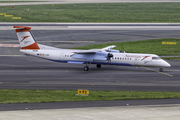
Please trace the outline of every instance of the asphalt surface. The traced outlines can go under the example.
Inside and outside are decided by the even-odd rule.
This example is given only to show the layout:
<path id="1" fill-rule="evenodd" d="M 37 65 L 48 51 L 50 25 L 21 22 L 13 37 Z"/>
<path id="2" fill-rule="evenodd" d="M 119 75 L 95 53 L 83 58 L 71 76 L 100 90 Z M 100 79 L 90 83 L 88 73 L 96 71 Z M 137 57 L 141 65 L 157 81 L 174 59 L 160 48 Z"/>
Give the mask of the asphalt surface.
<path id="1" fill-rule="evenodd" d="M 148 69 L 140 67 L 112 66 L 104 66 L 100 69 L 98 69 L 93 65 L 90 66 L 90 71 L 83 71 L 83 65 L 59 63 L 49 61 L 30 56 L 9 57 L 5 57 L 1 56 L 0 59 L 0 77 L 1 75 L 0 84 L 0 89 L 46 89 L 71 90 L 83 89 L 94 90 L 116 90 L 139 91 L 176 91 L 180 92 L 180 80 L 179 82 L 180 72 L 179 68 L 180 66 L 180 62 L 173 60 L 167 61 L 173 66 L 170 68 L 165 68 L 163 73 L 157 72 L 153 70 L 158 70 L 158 68 L 152 68 Z M 74 108 L 97 107 L 120 106 L 125 106 L 129 103 L 131 106 L 142 105 L 153 105 L 176 104 L 180 104 L 180 99 L 153 99 L 151 100 L 126 100 L 104 101 L 95 101 L 73 102 L 66 102 L 44 103 L 29 103 L 7 104 L 0 104 L 0 111 L 25 110 L 26 108 L 35 110 L 42 109 L 51 109 Z"/>
<path id="2" fill-rule="evenodd" d="M 104 66 L 103 65 L 101 69 L 97 69 L 95 65 L 90 65 L 90 71 L 83 71 L 84 65 L 71 64 L 57 63 L 37 58 L 30 56 L 2 56 L 5 55 L 23 55 L 19 52 L 19 48 L 8 48 L 0 47 L 0 55 L 1 53 L 0 62 L 0 89 L 47 89 L 70 90 L 84 89 L 93 90 L 116 90 L 139 91 L 180 91 L 179 72 L 180 62 L 175 60 L 167 61 L 173 66 L 170 68 L 165 68 L 163 73 L 156 72 L 159 68 L 150 68 L 118 66 Z M 171 30 L 167 29 L 161 30 L 100 30 L 93 29 L 95 30 L 33 30 L 31 31 L 35 37 L 36 41 L 42 44 L 49 45 L 61 48 L 69 48 L 87 45 L 114 42 L 131 41 L 152 39 L 165 38 L 180 38 L 180 30 Z M 27 107 L 33 109 L 51 109 L 84 107 L 113 106 L 118 106 L 125 105 L 127 102 L 133 105 L 137 105 L 166 104 L 179 104 L 179 99 L 160 99 L 156 100 L 145 100 L 140 102 L 136 100 L 126 101 L 109 101 L 75 102 L 51 103 L 42 103 L 20 104 L 0 104 L 0 110 L 23 110 Z M 18 44 L 16 34 L 14 30 L 0 30 L 0 39 L 1 43 L 6 44 Z"/>
<path id="3" fill-rule="evenodd" d="M 71 64 L 57 63 L 37 58 L 30 56 L 2 56 L 5 55 L 24 55 L 19 52 L 19 48 L 10 48 L 0 47 L 0 77 L 1 75 L 0 84 L 0 89 L 47 89 L 70 90 L 84 89 L 93 90 L 116 90 L 139 91 L 180 91 L 179 73 L 180 63 L 179 61 L 167 61 L 173 66 L 170 68 L 165 68 L 163 73 L 156 72 L 159 68 L 150 68 L 118 66 L 104 66 L 103 65 L 101 69 L 97 69 L 95 65 L 90 65 L 90 71 L 87 72 L 82 69 L 84 65 Z M 172 30 L 167 29 L 161 30 L 142 30 L 138 29 L 134 30 L 109 30 L 108 28 L 104 30 L 96 30 L 96 27 L 92 30 L 40 30 L 36 29 L 31 31 L 35 38 L 37 42 L 43 44 L 57 47 L 62 48 L 69 48 L 87 45 L 107 43 L 114 42 L 131 41 L 152 39 L 167 38 L 180 38 L 179 30 Z M 126 105 L 127 102 L 132 105 L 140 105 L 173 104 L 179 104 L 179 99 L 160 99 L 156 100 L 145 100 L 104 101 L 79 102 L 47 103 L 37 103 L 9 104 L 0 104 L 0 110 L 23 110 L 27 107 L 31 109 L 52 109 L 86 107 L 96 107 L 115 106 L 119 106 Z M 17 36 L 14 30 L 10 29 L 6 30 L 0 30 L 0 40 L 2 44 L 18 44 Z M 175 27 L 180 25 L 176 24 L 175 26 L 171 23 L 170 27 Z M 157 26 L 163 27 L 165 25 L 157 24 Z M 65 24 L 68 26 L 73 26 L 73 24 Z M 140 24 L 140 26 L 146 26 L 145 24 Z M 130 24 L 126 24 L 127 25 L 123 27 L 128 27 Z M 131 24 L 138 27 L 138 24 Z M 89 26 L 85 24 L 81 26 Z M 36 27 L 37 23 L 33 26 Z M 51 26 L 48 27 L 53 27 L 52 23 Z M 110 24 L 105 26 L 111 26 Z M 151 24 L 147 25 L 147 26 L 151 26 Z M 94 23 L 94 28 L 96 26 Z M 96 24 L 99 26 L 100 24 Z M 62 26 L 58 25 L 60 27 Z"/>
<path id="4" fill-rule="evenodd" d="M 102 69 L 98 70 L 94 67 L 91 68 L 91 71 L 84 73 L 81 71 L 80 66 L 76 65 L 64 65 L 60 64 L 61 67 L 54 63 L 44 62 L 46 61 L 41 60 L 37 62 L 36 58 L 13 57 L 1 57 L 0 74 L 2 75 L 1 79 L 0 88 L 13 89 L 58 89 L 60 88 L 65 89 L 76 89 L 80 87 L 87 89 L 93 90 L 97 89 L 102 88 L 101 90 L 112 90 L 112 88 L 116 90 L 128 90 L 167 91 L 179 91 L 179 83 L 178 79 L 179 75 L 179 61 L 168 61 L 174 66 L 165 70 L 165 74 L 147 70 L 143 70 L 146 68 L 139 68 L 134 67 L 130 68 L 126 67 L 121 67 L 117 68 L 113 67 L 105 67 Z M 13 104 L 0 104 L 0 110 L 6 111 L 13 110 L 23 110 L 27 107 L 31 109 L 53 109 L 66 108 L 89 107 L 94 107 L 117 106 L 123 106 L 127 104 L 138 105 L 175 104 L 179 104 L 179 99 L 157 99 L 155 100 L 132 100 L 110 101 L 72 102 L 50 103 L 35 103 Z M 161 33 L 167 37 L 171 37 L 169 35 L 169 31 L 172 36 L 179 37 L 178 35 L 179 31 L 174 31 L 172 32 L 166 29 L 168 34 L 165 32 L 158 31 L 158 36 L 155 31 L 155 38 L 162 38 Z M 18 53 L 17 49 L 11 49 L 8 53 L 6 49 L 2 49 L 7 52 L 0 52 L 3 54 L 14 54 Z M 4 32 L 1 36 L 1 41 L 5 39 L 5 40 L 14 39 L 14 37 L 4 36 Z M 158 0 L 153 2 L 180 2 L 177 0 Z M 131 0 L 130 2 L 152 2 L 151 0 Z M 0 5 L 6 6 L 13 5 L 20 5 L 16 3 L 11 4 L 1 3 Z M 59 2 L 52 2 L 49 4 L 61 4 Z M 101 2 L 118 2 L 116 1 L 103 1 Z M 68 46 L 66 42 L 66 47 L 69 48 L 75 45 Z M 125 1 L 121 0 L 120 2 L 127 2 L 127 0 Z M 68 1 L 69 3 L 73 3 L 73 1 Z M 33 3 L 24 3 L 30 5 Z M 75 3 L 83 3 L 78 1 Z M 5 31 L 5 33 L 9 33 L 9 31 Z M 137 31 L 141 33 L 145 31 Z M 33 61 L 38 63 L 30 63 Z M 93 82 L 94 85 L 89 85 Z M 42 4 L 42 3 L 34 3 L 37 4 Z M 98 1 L 92 1 L 93 3 Z M 9 43 L 15 43 L 10 41 Z M 73 44 L 77 44 L 75 41 Z M 79 44 L 80 47 L 83 44 Z M 171 77 L 168 75 L 174 75 Z M 27 60 L 28 62 L 23 63 Z M 62 4 L 67 2 L 62 2 Z M 12 50 L 15 52 L 10 52 Z M 151 39 L 151 37 L 147 39 Z M 46 4 L 50 3 L 43 3 Z M 117 40 L 116 39 L 111 40 Z"/>
<path id="5" fill-rule="evenodd" d="M 170 38 L 179 38 L 180 36 L 180 30 L 170 30 L 166 29 L 162 30 L 115 30 L 108 30 L 108 28 L 103 30 L 96 30 L 96 28 L 93 29 L 95 30 L 35 30 L 32 28 L 31 32 L 38 43 L 56 47 L 61 48 L 72 48 L 82 46 L 97 44 L 111 43 L 116 42 L 132 41 L 143 40 L 153 39 Z M 0 30 L 0 43 L 3 44 L 19 44 L 17 38 L 15 31 L 15 30 L 10 29 L 12 30 Z M 19 51 L 20 48 L 8 48 L 0 47 L 0 54 L 3 55 L 18 55 L 22 54 Z M 176 26 L 173 27 L 176 28 Z"/>
<path id="6" fill-rule="evenodd" d="M 73 108 L 79 108 L 100 107 L 104 107 L 121 106 L 127 106 L 128 103 L 130 107 L 131 106 L 148 105 L 162 105 L 173 104 L 180 104 L 180 99 L 150 99 L 146 100 L 122 100 L 104 101 L 84 101 L 66 102 L 62 102 L 44 103 L 26 103 L 8 104 L 0 104 L 0 111 L 4 111 L 23 110 L 29 110 L 34 109 L 32 110 L 49 109 L 56 109 Z"/>
<path id="7" fill-rule="evenodd" d="M 47 89 L 70 90 L 84 89 L 93 90 L 116 90 L 139 91 L 180 91 L 180 83 L 179 79 L 180 75 L 180 62 L 173 60 L 167 61 L 173 66 L 170 68 L 165 68 L 163 73 L 158 72 L 158 68 L 150 68 L 150 69 L 142 67 L 137 67 L 131 66 L 133 67 L 121 66 L 103 66 L 98 70 L 95 65 L 90 65 L 90 71 L 83 71 L 83 67 L 86 65 L 72 64 L 58 63 L 30 56 L 9 57 L 1 56 L 0 59 L 0 75 L 1 77 L 0 82 L 3 82 L 0 85 L 1 89 Z"/>

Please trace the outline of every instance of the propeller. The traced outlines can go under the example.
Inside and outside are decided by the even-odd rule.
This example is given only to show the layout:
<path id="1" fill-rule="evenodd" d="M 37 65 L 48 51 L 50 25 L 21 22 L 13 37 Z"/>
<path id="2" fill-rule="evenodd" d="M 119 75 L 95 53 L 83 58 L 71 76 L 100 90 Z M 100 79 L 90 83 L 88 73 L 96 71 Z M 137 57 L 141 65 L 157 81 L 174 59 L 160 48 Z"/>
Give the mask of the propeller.
<path id="1" fill-rule="evenodd" d="M 107 53 L 108 51 L 107 58 L 108 63 L 111 63 L 111 59 L 113 56 L 113 54 L 111 54 L 111 49 L 117 46 L 113 45 L 111 46 L 105 48 L 107 48 L 106 51 Z"/>
<path id="2" fill-rule="evenodd" d="M 111 63 L 111 59 L 113 56 L 114 55 L 109 52 L 107 56 L 108 63 Z M 110 50 L 109 49 L 109 51 L 110 51 Z"/>

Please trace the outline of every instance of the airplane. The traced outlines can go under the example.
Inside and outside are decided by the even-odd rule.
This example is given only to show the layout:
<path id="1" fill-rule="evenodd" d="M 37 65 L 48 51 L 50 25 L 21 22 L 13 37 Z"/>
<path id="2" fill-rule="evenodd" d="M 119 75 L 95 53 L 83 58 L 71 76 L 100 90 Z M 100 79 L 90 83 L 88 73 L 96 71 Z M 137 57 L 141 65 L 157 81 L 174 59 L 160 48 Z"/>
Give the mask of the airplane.
<path id="1" fill-rule="evenodd" d="M 40 44 L 37 43 L 32 35 L 30 31 L 31 27 L 21 26 L 14 26 L 15 31 L 16 31 L 19 42 L 21 47 L 20 51 L 26 54 L 45 59 L 57 62 L 67 63 L 84 64 L 85 64 L 84 71 L 88 71 L 89 69 L 89 65 L 92 64 L 96 64 L 96 68 L 101 68 L 101 65 L 114 65 L 121 66 L 119 65 L 126 66 L 135 66 L 160 67 L 159 71 L 162 72 L 164 67 L 170 67 L 171 65 L 167 62 L 159 57 L 158 55 L 152 54 L 148 54 L 130 53 L 122 52 L 118 50 L 116 50 L 112 49 L 116 47 L 117 46 L 113 45 L 100 49 L 79 50 L 73 49 L 62 49 L 49 46 Z"/>

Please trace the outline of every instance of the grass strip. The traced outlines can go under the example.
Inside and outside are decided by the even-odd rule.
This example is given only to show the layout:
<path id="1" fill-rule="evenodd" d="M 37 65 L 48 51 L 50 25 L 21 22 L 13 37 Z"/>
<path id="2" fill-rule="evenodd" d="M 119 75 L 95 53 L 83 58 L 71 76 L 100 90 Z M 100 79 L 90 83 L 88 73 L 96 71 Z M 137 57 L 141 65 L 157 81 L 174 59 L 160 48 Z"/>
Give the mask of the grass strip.
<path id="1" fill-rule="evenodd" d="M 47 2 L 45 1 L 0 1 L 0 3 L 12 3 L 25 2 Z"/>
<path id="2" fill-rule="evenodd" d="M 89 46 L 77 47 L 74 49 L 86 49 L 84 50 L 91 49 L 96 49 L 106 47 L 110 45 L 116 45 L 117 47 L 113 49 L 119 50 L 123 49 L 121 48 L 121 44 L 122 46 L 127 53 L 143 53 L 152 54 L 156 54 L 160 56 L 167 55 L 180 55 L 180 39 L 178 38 L 168 38 L 166 39 L 160 39 L 144 40 L 138 41 L 122 42 L 113 43 L 101 44 L 91 45 Z M 176 45 L 170 45 L 162 44 L 162 42 L 176 42 Z"/>
<path id="3" fill-rule="evenodd" d="M 167 60 L 180 60 L 180 57 L 162 57 L 162 59 Z"/>
<path id="4" fill-rule="evenodd" d="M 77 92 L 76 90 L 24 90 L 6 89 L 1 89 L 0 92 L 0 103 L 33 103 L 52 102 L 71 101 L 86 101 L 105 100 L 116 100 L 143 99 L 151 99 L 170 98 L 180 98 L 180 92 L 157 92 L 137 91 L 90 91 L 90 92 L 89 96 L 85 96 L 77 95 L 76 96 Z"/>
<path id="5" fill-rule="evenodd" d="M 7 15 L 11 15 L 19 17 L 21 17 L 21 19 L 13 19 L 6 17 L 0 16 L 0 22 L 121 22 L 119 23 L 126 22 L 168 22 L 176 23 L 180 22 L 180 4 L 179 2 L 175 3 L 173 2 L 167 3 L 159 2 L 155 2 L 153 3 L 98 3 L 76 4 L 57 4 L 51 5 L 53 4 L 45 5 L 25 5 L 15 6 L 12 8 L 7 7 L 9 6 L 0 6 L 0 9 L 2 13 L 6 13 Z"/>

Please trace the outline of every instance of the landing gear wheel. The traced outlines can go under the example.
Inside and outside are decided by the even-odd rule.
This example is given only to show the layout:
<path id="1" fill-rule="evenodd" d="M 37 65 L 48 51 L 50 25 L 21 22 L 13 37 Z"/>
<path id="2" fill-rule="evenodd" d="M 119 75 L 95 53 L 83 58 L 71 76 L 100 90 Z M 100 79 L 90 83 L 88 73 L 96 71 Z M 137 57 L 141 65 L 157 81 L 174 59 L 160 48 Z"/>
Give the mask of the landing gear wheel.
<path id="1" fill-rule="evenodd" d="M 96 66 L 97 68 L 101 68 L 101 64 L 97 64 Z"/>
<path id="2" fill-rule="evenodd" d="M 86 65 L 83 69 L 85 70 L 83 71 L 88 71 L 89 69 L 88 65 L 87 67 Z"/>
<path id="3" fill-rule="evenodd" d="M 159 71 L 162 72 L 163 72 L 163 68 L 160 68 Z"/>

